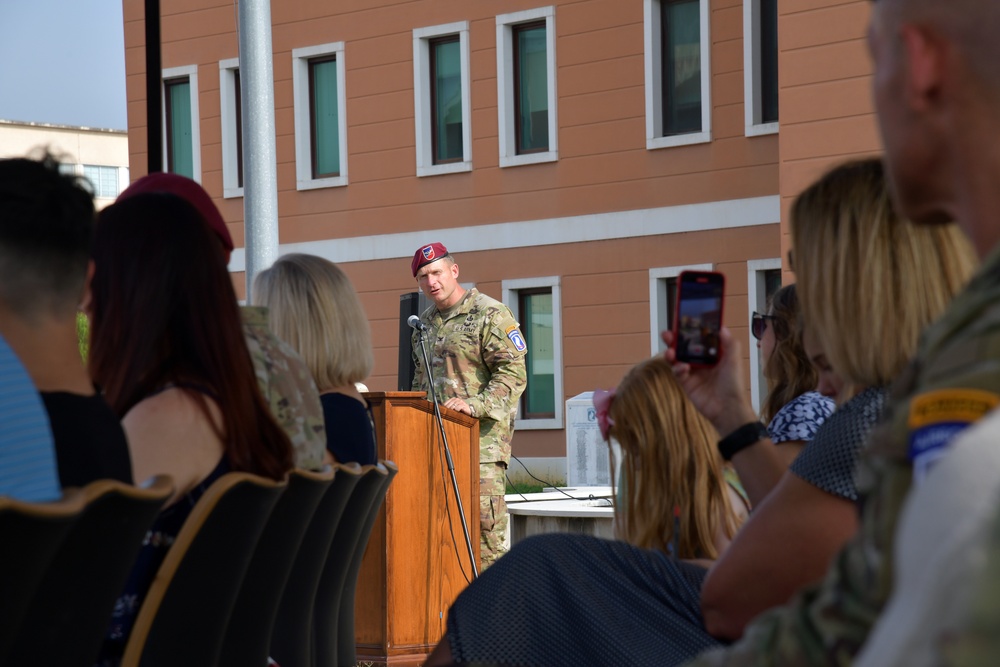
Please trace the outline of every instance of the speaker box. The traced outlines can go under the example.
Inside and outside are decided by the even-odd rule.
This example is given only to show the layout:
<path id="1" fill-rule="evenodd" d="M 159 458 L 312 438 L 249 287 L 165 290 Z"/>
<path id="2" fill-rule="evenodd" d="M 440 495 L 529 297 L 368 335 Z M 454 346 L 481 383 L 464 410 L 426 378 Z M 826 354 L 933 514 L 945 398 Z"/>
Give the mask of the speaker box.
<path id="1" fill-rule="evenodd" d="M 413 330 L 407 323 L 408 318 L 413 315 L 419 316 L 432 302 L 421 292 L 413 292 L 400 295 L 399 324 L 398 373 L 398 384 L 397 389 L 401 391 L 411 391 L 415 370 L 412 354 L 411 337 Z"/>

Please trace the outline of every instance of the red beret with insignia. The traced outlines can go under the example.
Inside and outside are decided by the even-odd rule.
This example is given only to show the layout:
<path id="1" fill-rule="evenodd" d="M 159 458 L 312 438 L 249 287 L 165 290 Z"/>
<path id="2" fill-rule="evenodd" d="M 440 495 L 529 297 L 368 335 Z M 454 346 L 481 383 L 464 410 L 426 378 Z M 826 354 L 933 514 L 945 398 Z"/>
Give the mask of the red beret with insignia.
<path id="1" fill-rule="evenodd" d="M 448 256 L 448 250 L 443 244 L 435 242 L 421 247 L 415 253 L 411 265 L 412 273 L 415 278 L 419 269 L 423 266 Z"/>

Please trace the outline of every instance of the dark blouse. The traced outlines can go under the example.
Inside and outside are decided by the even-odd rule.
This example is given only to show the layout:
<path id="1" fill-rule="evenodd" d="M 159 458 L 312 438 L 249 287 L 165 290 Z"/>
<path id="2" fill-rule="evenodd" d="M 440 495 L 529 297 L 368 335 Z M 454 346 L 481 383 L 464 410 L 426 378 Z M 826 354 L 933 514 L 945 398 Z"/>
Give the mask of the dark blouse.
<path id="1" fill-rule="evenodd" d="M 356 462 L 363 466 L 377 463 L 377 454 L 374 424 L 370 408 L 356 399 L 345 394 L 334 392 L 320 395 L 320 400 L 323 408 L 327 438 L 327 448 L 336 460 L 343 463 Z"/>

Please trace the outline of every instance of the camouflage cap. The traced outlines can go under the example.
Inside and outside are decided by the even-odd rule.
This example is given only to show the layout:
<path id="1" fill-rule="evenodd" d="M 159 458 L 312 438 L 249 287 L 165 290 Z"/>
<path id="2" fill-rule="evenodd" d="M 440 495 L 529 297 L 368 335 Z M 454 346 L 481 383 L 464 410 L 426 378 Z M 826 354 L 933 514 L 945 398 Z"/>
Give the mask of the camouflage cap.
<path id="1" fill-rule="evenodd" d="M 411 265 L 412 273 L 415 278 L 419 269 L 423 266 L 448 256 L 448 250 L 443 244 L 436 242 L 421 247 L 415 253 Z"/>

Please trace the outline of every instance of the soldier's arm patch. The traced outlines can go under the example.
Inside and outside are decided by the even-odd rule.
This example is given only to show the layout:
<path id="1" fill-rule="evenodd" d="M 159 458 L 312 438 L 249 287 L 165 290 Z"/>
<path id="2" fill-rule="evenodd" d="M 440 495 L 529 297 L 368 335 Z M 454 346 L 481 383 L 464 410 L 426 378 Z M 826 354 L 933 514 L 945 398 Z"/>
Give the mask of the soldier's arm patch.
<path id="1" fill-rule="evenodd" d="M 505 333 L 506 337 L 509 339 L 515 350 L 519 352 L 523 352 L 527 349 L 522 335 L 517 326 L 511 326 L 506 328 Z"/>
<path id="2" fill-rule="evenodd" d="M 934 465 L 947 451 L 955 436 L 961 431 L 984 416 L 1000 403 L 1000 395 L 986 391 L 974 389 L 943 389 L 918 395 L 911 400 L 907 425 L 909 429 L 908 457 L 913 466 L 914 479 L 918 484 Z"/>

